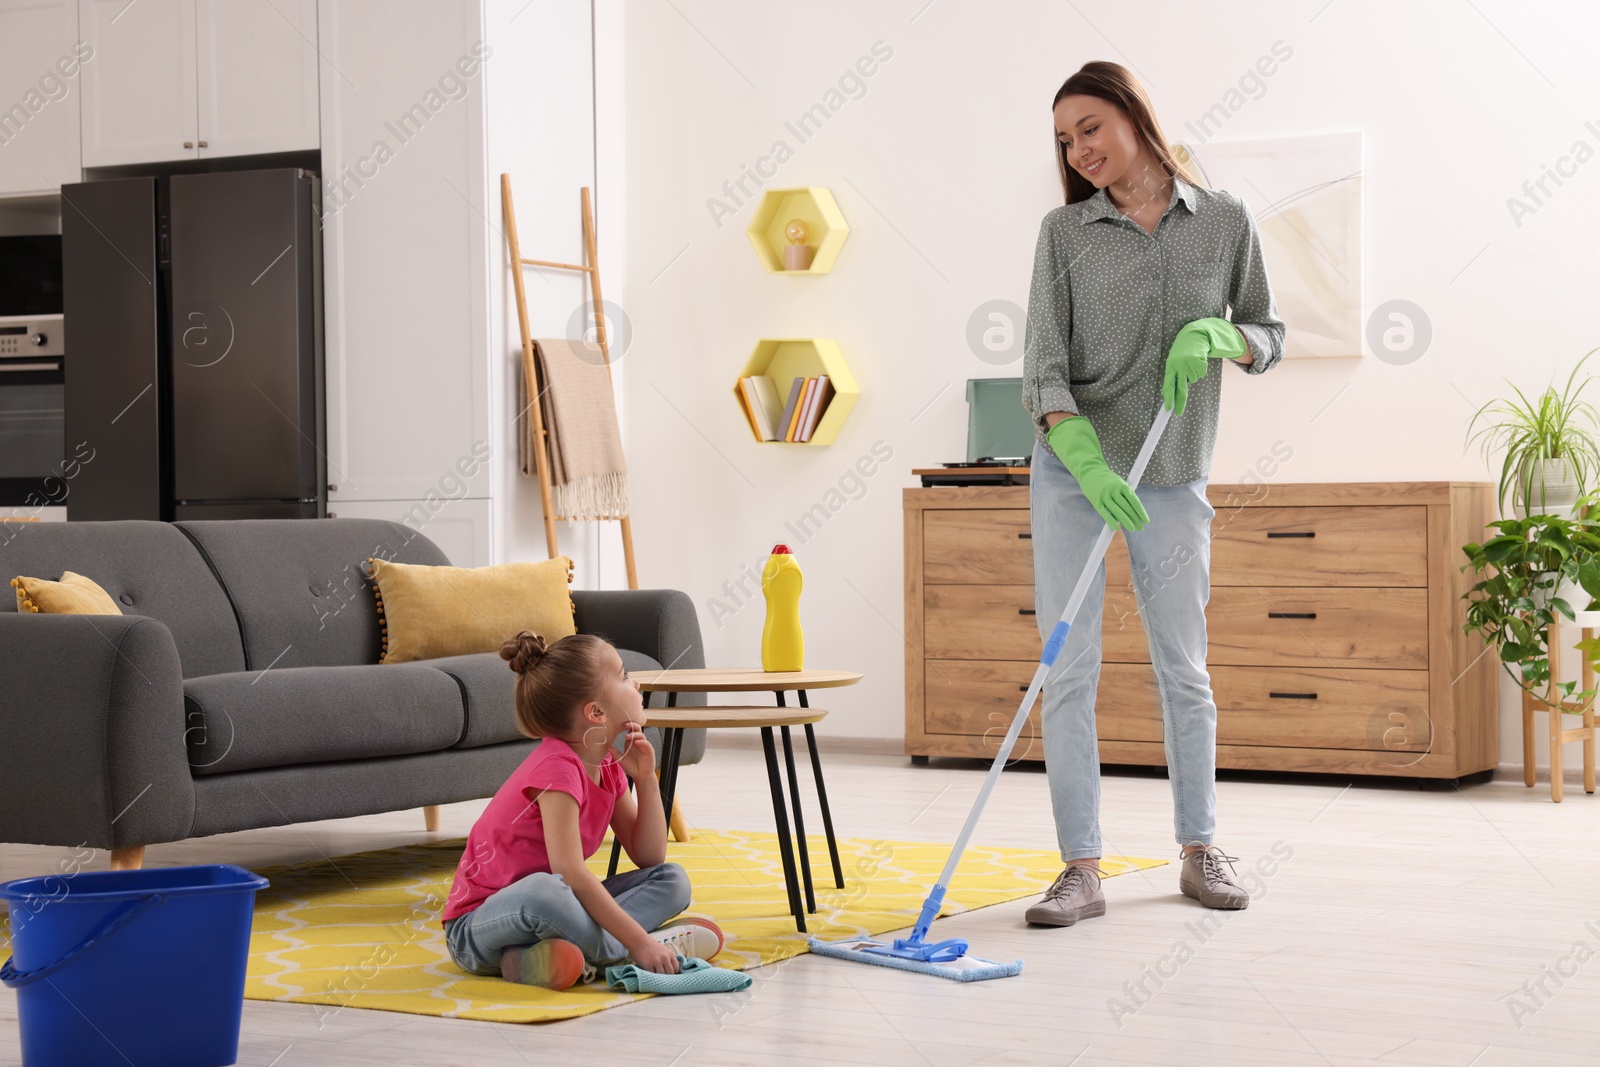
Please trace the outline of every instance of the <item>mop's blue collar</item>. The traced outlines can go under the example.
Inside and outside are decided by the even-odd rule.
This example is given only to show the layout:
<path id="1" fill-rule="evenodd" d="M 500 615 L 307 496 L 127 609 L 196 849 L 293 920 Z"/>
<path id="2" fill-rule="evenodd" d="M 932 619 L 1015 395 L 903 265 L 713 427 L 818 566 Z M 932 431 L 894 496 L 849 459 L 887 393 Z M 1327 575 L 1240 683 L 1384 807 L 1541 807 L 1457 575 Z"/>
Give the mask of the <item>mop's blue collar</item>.
<path id="1" fill-rule="evenodd" d="M 1103 188 L 1098 190 L 1090 197 L 1080 203 L 1082 210 L 1081 222 L 1085 225 L 1098 219 L 1108 218 L 1114 221 L 1125 217 L 1111 201 L 1107 190 Z M 1174 201 L 1181 201 L 1193 216 L 1198 210 L 1199 202 L 1198 192 L 1193 185 L 1181 177 L 1174 175 L 1172 198 L 1169 202 L 1169 208 Z"/>

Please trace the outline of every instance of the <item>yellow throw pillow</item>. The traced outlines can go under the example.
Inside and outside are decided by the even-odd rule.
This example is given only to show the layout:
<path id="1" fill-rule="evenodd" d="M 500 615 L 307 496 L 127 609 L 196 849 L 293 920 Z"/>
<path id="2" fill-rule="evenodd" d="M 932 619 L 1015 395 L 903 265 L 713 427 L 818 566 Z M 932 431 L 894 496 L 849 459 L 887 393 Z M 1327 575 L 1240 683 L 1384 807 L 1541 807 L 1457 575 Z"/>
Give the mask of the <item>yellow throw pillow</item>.
<path id="1" fill-rule="evenodd" d="M 396 663 L 466 654 L 497 651 L 505 640 L 525 628 L 552 641 L 576 632 L 574 606 L 569 591 L 574 561 L 560 555 L 547 561 L 510 563 L 473 568 L 400 564 L 380 559 L 369 559 L 382 636 L 380 663 Z"/>
<path id="2" fill-rule="evenodd" d="M 11 584 L 16 591 L 18 612 L 75 615 L 122 615 L 121 609 L 105 590 L 91 579 L 71 571 L 64 571 L 59 582 L 21 576 L 12 579 Z"/>

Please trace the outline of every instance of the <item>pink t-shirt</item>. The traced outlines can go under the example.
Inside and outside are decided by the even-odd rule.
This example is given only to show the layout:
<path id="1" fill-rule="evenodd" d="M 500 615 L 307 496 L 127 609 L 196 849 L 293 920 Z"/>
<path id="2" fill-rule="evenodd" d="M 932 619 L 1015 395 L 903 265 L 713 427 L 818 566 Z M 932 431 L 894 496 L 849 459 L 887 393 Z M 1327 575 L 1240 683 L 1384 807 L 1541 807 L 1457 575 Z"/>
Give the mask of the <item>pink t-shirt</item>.
<path id="1" fill-rule="evenodd" d="M 500 787 L 470 832 L 440 923 L 474 910 L 494 892 L 530 874 L 551 871 L 538 795 L 548 788 L 570 793 L 578 802 L 581 845 L 585 859 L 597 852 L 611 819 L 617 798 L 627 791 L 627 779 L 613 751 L 607 753 L 600 767 L 600 784 L 590 779 L 580 756 L 567 742 L 554 738 L 545 738 Z"/>

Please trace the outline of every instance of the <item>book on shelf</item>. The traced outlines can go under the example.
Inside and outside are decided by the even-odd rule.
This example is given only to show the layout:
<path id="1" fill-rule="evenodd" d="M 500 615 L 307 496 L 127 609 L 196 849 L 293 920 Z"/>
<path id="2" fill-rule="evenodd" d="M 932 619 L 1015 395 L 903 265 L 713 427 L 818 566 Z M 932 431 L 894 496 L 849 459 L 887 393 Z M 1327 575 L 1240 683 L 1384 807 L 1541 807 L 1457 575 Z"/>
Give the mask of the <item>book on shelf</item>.
<path id="1" fill-rule="evenodd" d="M 793 441 L 793 433 L 798 415 L 801 397 L 804 390 L 806 378 L 796 376 L 792 381 L 788 397 L 780 419 L 781 432 L 778 436 L 782 441 Z"/>
<path id="2" fill-rule="evenodd" d="M 768 375 L 752 375 L 739 378 L 738 395 L 754 434 L 759 441 L 776 440 L 783 425 L 776 386 Z"/>
<path id="3" fill-rule="evenodd" d="M 815 398 L 817 378 L 807 376 L 799 403 L 799 410 L 796 415 L 794 432 L 791 440 L 797 443 L 803 442 L 811 408 Z"/>
<path id="4" fill-rule="evenodd" d="M 763 415 L 758 396 L 751 378 L 745 377 L 739 380 L 738 395 L 742 409 L 757 441 L 772 440 L 770 424 Z"/>
<path id="5" fill-rule="evenodd" d="M 782 407 L 774 380 L 768 375 L 752 375 L 752 382 L 762 413 L 764 425 L 768 432 L 763 440 L 776 440 Z"/>
<path id="6" fill-rule="evenodd" d="M 801 441 L 809 441 L 821 419 L 833 394 L 833 387 L 828 376 L 824 375 L 817 378 L 802 437 Z"/>
<path id="7" fill-rule="evenodd" d="M 807 377 L 801 394 L 795 419 L 795 423 L 790 440 L 796 443 L 802 443 L 805 439 L 810 413 L 814 404 L 817 391 L 818 377 Z"/>

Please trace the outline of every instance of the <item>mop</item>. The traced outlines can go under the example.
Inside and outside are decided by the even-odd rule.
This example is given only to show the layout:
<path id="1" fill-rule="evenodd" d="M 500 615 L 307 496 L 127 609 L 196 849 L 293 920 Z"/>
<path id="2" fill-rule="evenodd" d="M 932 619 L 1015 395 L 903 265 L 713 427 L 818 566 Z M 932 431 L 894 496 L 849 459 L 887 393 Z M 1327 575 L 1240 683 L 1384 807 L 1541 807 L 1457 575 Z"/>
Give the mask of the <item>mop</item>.
<path id="1" fill-rule="evenodd" d="M 967 955 L 968 941 L 958 938 L 928 942 L 929 927 L 939 915 L 945 894 L 978 820 L 1021 731 L 1026 716 L 1065 643 L 1072 621 L 1086 596 L 1091 580 L 1107 550 L 1115 529 L 1108 523 L 1100 532 L 1062 614 L 1044 644 L 1038 666 L 940 876 L 926 898 L 910 938 L 897 938 L 890 944 L 863 937 L 827 943 L 813 937 L 807 942 L 811 951 L 821 955 L 922 973 L 962 981 L 974 981 L 1018 975 L 1022 971 L 1023 961 L 999 962 Z M 1134 462 L 1128 481 L 1135 489 L 1172 412 L 1162 406 Z"/>

